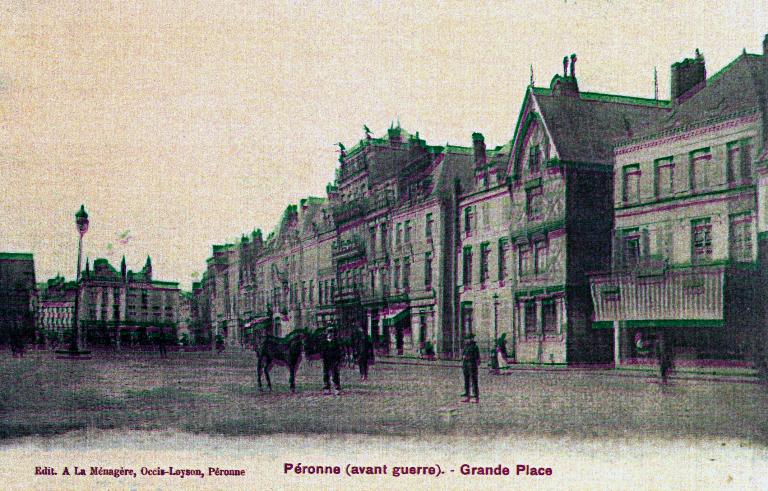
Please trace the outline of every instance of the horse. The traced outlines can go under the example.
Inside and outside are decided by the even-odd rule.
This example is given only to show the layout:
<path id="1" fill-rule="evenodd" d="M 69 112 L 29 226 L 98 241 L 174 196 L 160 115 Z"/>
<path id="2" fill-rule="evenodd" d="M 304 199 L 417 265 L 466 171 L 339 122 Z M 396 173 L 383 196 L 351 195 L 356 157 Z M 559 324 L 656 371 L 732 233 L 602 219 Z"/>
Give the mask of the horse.
<path id="1" fill-rule="evenodd" d="M 307 336 L 306 330 L 295 330 L 287 335 L 285 338 L 269 335 L 265 335 L 260 344 L 257 345 L 258 360 L 257 365 L 258 385 L 260 392 L 262 388 L 261 376 L 263 371 L 270 391 L 272 390 L 271 381 L 269 374 L 269 370 L 273 361 L 278 361 L 286 364 L 289 369 L 289 378 L 290 390 L 295 393 L 295 374 L 298 366 L 301 359 L 304 340 Z"/>

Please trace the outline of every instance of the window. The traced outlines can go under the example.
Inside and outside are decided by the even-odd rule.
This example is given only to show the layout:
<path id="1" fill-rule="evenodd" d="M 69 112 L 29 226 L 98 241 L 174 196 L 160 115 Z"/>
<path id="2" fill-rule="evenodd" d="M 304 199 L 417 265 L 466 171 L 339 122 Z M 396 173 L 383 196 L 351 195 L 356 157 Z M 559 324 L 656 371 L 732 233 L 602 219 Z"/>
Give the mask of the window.
<path id="1" fill-rule="evenodd" d="M 410 243 L 411 239 L 411 224 L 410 220 L 406 220 L 405 223 L 405 230 L 404 239 L 405 243 Z"/>
<path id="2" fill-rule="evenodd" d="M 377 227 L 373 226 L 369 228 L 369 237 L 370 249 L 371 253 L 375 253 L 376 243 L 376 228 Z"/>
<path id="3" fill-rule="evenodd" d="M 728 183 L 735 183 L 740 172 L 741 146 L 739 141 L 735 141 L 727 143 L 727 179 Z"/>
<path id="4" fill-rule="evenodd" d="M 622 194 L 624 203 L 638 203 L 640 197 L 639 186 L 641 173 L 640 172 L 639 164 L 632 165 L 626 166 L 623 169 L 623 190 Z"/>
<path id="5" fill-rule="evenodd" d="M 557 332 L 557 324 L 556 303 L 554 299 L 550 299 L 542 301 L 542 328 L 545 334 L 552 334 Z"/>
<path id="6" fill-rule="evenodd" d="M 508 245 L 505 239 L 499 240 L 498 253 L 498 280 L 501 281 L 507 278 L 507 259 Z"/>
<path id="7" fill-rule="evenodd" d="M 480 283 L 483 284 L 488 280 L 489 274 L 489 264 L 490 248 L 488 243 L 483 243 L 480 247 Z"/>
<path id="8" fill-rule="evenodd" d="M 712 259 L 711 223 L 709 218 L 692 221 L 692 258 L 693 262 L 707 261 Z"/>
<path id="9" fill-rule="evenodd" d="M 670 260 L 672 259 L 672 228 L 669 223 L 658 224 L 656 231 L 656 244 L 659 256 L 663 259 Z"/>
<path id="10" fill-rule="evenodd" d="M 622 262 L 624 266 L 634 266 L 639 262 L 640 256 L 640 238 L 639 229 L 630 229 L 623 232 L 622 243 Z"/>
<path id="11" fill-rule="evenodd" d="M 381 226 L 381 249 L 384 253 L 387 249 L 387 227 L 386 223 L 382 223 Z"/>
<path id="12" fill-rule="evenodd" d="M 426 214 L 425 236 L 429 239 L 432 237 L 433 220 L 433 216 L 431 212 Z"/>
<path id="13" fill-rule="evenodd" d="M 410 287 L 410 258 L 406 257 L 403 261 L 403 275 L 402 282 L 404 290 L 408 291 Z"/>
<path id="14" fill-rule="evenodd" d="M 531 300 L 524 303 L 524 326 L 526 335 L 530 335 L 535 334 L 537 330 L 536 321 L 536 306 L 535 302 Z"/>
<path id="15" fill-rule="evenodd" d="M 302 281 L 302 287 L 301 302 L 303 305 L 306 301 L 306 282 Z"/>
<path id="16" fill-rule="evenodd" d="M 528 161 L 529 169 L 529 173 L 532 174 L 539 173 L 540 169 L 541 158 L 540 147 L 539 145 L 531 145 L 529 148 L 529 157 Z"/>
<path id="17" fill-rule="evenodd" d="M 369 276 L 370 292 L 372 295 L 375 291 L 375 271 L 371 270 L 370 272 L 369 270 Z"/>
<path id="18" fill-rule="evenodd" d="M 521 246 L 519 250 L 519 273 L 520 277 L 530 275 L 533 273 L 533 255 L 532 251 L 531 246 L 526 244 Z"/>
<path id="19" fill-rule="evenodd" d="M 425 255 L 425 265 L 424 276 L 425 280 L 424 281 L 426 289 L 430 289 L 432 285 L 432 253 L 428 251 Z"/>
<path id="20" fill-rule="evenodd" d="M 394 270 L 393 285 L 395 290 L 399 290 L 400 279 L 399 281 L 400 273 L 400 261 L 399 259 L 394 261 Z"/>
<path id="21" fill-rule="evenodd" d="M 541 186 L 537 186 L 528 189 L 526 192 L 527 212 L 527 216 L 528 220 L 540 220 L 543 215 L 543 191 Z"/>
<path id="22" fill-rule="evenodd" d="M 740 161 L 741 167 L 741 176 L 742 180 L 747 180 L 751 179 L 752 168 L 751 151 L 751 139 L 745 139 L 741 141 L 741 157 Z"/>
<path id="23" fill-rule="evenodd" d="M 402 223 L 397 223 L 396 226 L 396 232 L 395 243 L 396 245 L 400 245 L 402 241 Z"/>
<path id="24" fill-rule="evenodd" d="M 482 207 L 483 221 L 483 226 L 486 230 L 490 228 L 491 223 L 490 216 L 490 204 L 486 202 L 487 203 L 483 203 Z"/>
<path id="25" fill-rule="evenodd" d="M 547 259 L 548 253 L 548 245 L 546 241 L 543 240 L 536 242 L 535 247 L 534 266 L 534 270 L 535 274 L 543 273 L 546 268 Z"/>
<path id="26" fill-rule="evenodd" d="M 311 306 L 313 303 L 314 293 L 313 295 L 314 289 L 314 284 L 313 280 L 310 280 L 309 283 L 309 302 Z"/>
<path id="27" fill-rule="evenodd" d="M 463 270 L 462 281 L 463 285 L 471 285 L 472 281 L 472 251 L 471 246 L 463 248 Z"/>
<path id="28" fill-rule="evenodd" d="M 731 217 L 730 226 L 730 252 L 732 260 L 742 262 L 748 262 L 752 261 L 752 241 L 751 218 L 749 214 L 736 215 Z"/>
<path id="29" fill-rule="evenodd" d="M 331 299 L 333 299 L 335 292 L 335 279 L 331 279 L 330 284 L 330 295 Z"/>
<path id="30" fill-rule="evenodd" d="M 655 194 L 657 198 L 662 198 L 671 196 L 674 192 L 674 164 L 672 156 L 662 159 L 655 160 Z"/>
<path id="31" fill-rule="evenodd" d="M 462 305 L 462 323 L 463 335 L 465 335 L 473 332 L 473 309 L 471 304 Z"/>
<path id="32" fill-rule="evenodd" d="M 751 145 L 749 139 L 739 140 L 727 143 L 727 175 L 728 183 L 734 183 L 739 180 L 745 181 L 751 178 L 752 165 L 751 158 Z"/>
<path id="33" fill-rule="evenodd" d="M 689 154 L 690 158 L 690 179 L 691 189 L 695 191 L 705 190 L 713 183 L 710 175 L 712 171 L 711 154 L 709 148 L 706 148 L 694 151 Z"/>
<path id="34" fill-rule="evenodd" d="M 473 209 L 471 206 L 465 208 L 464 213 L 465 226 L 464 229 L 466 235 L 470 235 L 472 232 L 474 216 Z"/>

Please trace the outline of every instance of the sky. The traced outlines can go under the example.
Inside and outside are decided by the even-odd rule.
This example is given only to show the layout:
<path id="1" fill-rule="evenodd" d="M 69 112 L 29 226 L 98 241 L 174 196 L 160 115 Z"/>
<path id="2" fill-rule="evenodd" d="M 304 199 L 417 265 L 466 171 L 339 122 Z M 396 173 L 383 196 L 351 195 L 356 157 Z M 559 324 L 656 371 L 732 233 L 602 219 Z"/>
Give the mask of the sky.
<path id="1" fill-rule="evenodd" d="M 84 257 L 106 257 L 117 267 L 124 254 L 129 269 L 139 270 L 150 254 L 156 279 L 178 281 L 185 290 L 204 270 L 212 245 L 230 242 L 258 227 L 266 234 L 276 226 L 285 207 L 307 196 L 323 196 L 337 164 L 337 141 L 350 147 L 364 137 L 363 124 L 382 137 L 393 120 L 435 145 L 471 145 L 471 132 L 483 132 L 489 148 L 510 141 L 533 67 L 536 86 L 547 86 L 555 73 L 562 71 L 562 56 L 577 53 L 576 73 L 582 90 L 653 98 L 655 66 L 661 98 L 669 97 L 669 65 L 701 50 L 712 75 L 742 52 L 760 53 L 768 25 L 768 2 L 551 1 L 402 3 L 386 2 L 220 2 L 215 1 L 53 2 L 4 2 L 0 14 L 0 251 L 33 252 L 38 282 L 60 274 L 75 278 L 77 243 L 74 214 L 83 203 L 90 216 L 90 229 L 84 239 Z"/>

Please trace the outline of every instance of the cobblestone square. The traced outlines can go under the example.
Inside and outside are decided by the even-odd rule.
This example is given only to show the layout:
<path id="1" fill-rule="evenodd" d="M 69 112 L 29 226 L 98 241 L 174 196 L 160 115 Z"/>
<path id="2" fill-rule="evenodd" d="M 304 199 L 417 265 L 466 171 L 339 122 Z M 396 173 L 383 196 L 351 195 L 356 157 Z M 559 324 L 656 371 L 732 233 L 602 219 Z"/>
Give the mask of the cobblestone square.
<path id="1" fill-rule="evenodd" d="M 614 370 L 540 369 L 515 369 L 501 375 L 491 375 L 485 367 L 480 374 L 481 404 L 462 404 L 460 395 L 463 390 L 461 368 L 456 364 L 410 360 L 378 359 L 367 382 L 361 382 L 355 368 L 342 369 L 342 396 L 323 396 L 320 361 L 302 362 L 297 374 L 297 395 L 289 393 L 287 369 L 276 364 L 271 371 L 274 392 L 259 392 L 256 383 L 256 360 L 253 352 L 201 353 L 172 353 L 165 360 L 154 353 L 130 354 L 99 354 L 92 360 L 73 363 L 55 359 L 48 353 L 31 352 L 23 359 L 0 359 L 0 389 L 5 396 L 0 403 L 0 434 L 5 438 L 36 434 L 56 434 L 78 429 L 113 429 L 172 430 L 224 436 L 246 436 L 285 433 L 389 435 L 425 437 L 470 434 L 476 437 L 541 436 L 579 438 L 627 437 L 702 438 L 732 438 L 763 445 L 768 439 L 768 391 L 753 378 L 732 376 L 709 377 L 678 373 L 667 387 L 658 385 L 655 372 Z"/>

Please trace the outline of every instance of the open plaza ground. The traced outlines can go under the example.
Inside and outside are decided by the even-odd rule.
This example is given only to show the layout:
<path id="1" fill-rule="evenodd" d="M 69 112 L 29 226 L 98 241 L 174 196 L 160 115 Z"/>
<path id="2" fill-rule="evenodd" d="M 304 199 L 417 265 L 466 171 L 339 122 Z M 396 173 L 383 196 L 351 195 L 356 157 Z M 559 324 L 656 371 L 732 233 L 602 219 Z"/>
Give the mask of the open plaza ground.
<path id="1" fill-rule="evenodd" d="M 309 434 L 356 434 L 386 436 L 471 435 L 476 437 L 535 436 L 586 438 L 653 436 L 676 438 L 733 438 L 761 445 L 768 443 L 768 390 L 753 377 L 739 376 L 710 377 L 688 373 L 676 374 L 668 386 L 660 386 L 653 371 L 562 369 L 558 370 L 514 369 L 495 376 L 486 369 L 480 369 L 481 404 L 460 403 L 463 384 L 461 368 L 457 363 L 427 362 L 395 363 L 393 359 L 379 359 L 371 369 L 369 381 L 361 382 L 356 368 L 346 368 L 341 371 L 342 396 L 322 396 L 322 363 L 303 361 L 297 372 L 297 394 L 288 392 L 288 369 L 276 364 L 271 371 L 273 392 L 259 392 L 256 381 L 256 355 L 251 351 L 221 353 L 170 353 L 166 359 L 155 353 L 98 354 L 91 360 L 76 361 L 58 360 L 49 352 L 30 352 L 22 359 L 0 357 L 0 434 L 3 438 L 56 434 L 83 429 L 171 430 L 229 436 L 249 436 L 282 433 Z"/>

